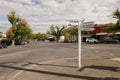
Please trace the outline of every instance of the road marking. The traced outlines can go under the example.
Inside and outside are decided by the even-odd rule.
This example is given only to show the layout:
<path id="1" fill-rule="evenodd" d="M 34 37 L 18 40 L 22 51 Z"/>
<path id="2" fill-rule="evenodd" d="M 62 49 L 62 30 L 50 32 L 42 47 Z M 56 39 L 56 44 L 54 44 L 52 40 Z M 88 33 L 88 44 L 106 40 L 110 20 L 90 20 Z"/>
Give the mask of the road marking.
<path id="1" fill-rule="evenodd" d="M 120 61 L 120 58 L 113 58 L 110 60 L 119 61 Z"/>
<path id="2" fill-rule="evenodd" d="M 53 60 L 43 61 L 38 64 L 40 64 L 52 62 L 58 61 L 62 61 L 70 59 L 77 59 L 77 57 L 72 57 L 70 58 L 64 58 L 58 59 L 54 60 L 56 59 Z M 21 70 L 23 71 L 20 71 L 14 75 L 12 79 L 9 80 L 15 80 L 16 76 L 17 77 L 25 71 L 26 70 Z M 34 65 L 26 67 L 27 68 L 32 68 L 38 65 Z"/>
<path id="3" fill-rule="evenodd" d="M 0 58 L 9 56 L 19 54 L 23 53 L 30 52 L 34 50 L 40 50 L 38 49 L 33 49 L 31 50 L 23 51 L 14 53 L 2 55 L 1 54 Z"/>
<path id="4" fill-rule="evenodd" d="M 21 71 L 20 71 L 14 75 L 12 79 L 9 80 L 16 80 L 14 79 L 25 71 L 23 70 Z"/>

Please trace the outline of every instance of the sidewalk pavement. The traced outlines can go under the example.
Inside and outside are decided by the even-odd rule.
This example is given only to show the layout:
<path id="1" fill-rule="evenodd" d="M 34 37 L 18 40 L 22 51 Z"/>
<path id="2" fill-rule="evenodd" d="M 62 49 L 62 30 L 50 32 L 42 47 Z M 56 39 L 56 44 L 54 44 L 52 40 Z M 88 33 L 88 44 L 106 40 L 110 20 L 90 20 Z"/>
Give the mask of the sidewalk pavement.
<path id="1" fill-rule="evenodd" d="M 19 72 L 15 77 L 14 75 L 14 80 L 120 80 L 120 61 L 115 59 L 111 57 L 103 57 L 89 58 L 85 57 L 82 59 L 82 63 L 83 67 L 79 68 L 77 66 L 78 62 L 77 64 L 77 58 L 71 58 L 61 59 L 49 61 L 38 63 L 31 62 L 32 65 L 23 71 Z"/>

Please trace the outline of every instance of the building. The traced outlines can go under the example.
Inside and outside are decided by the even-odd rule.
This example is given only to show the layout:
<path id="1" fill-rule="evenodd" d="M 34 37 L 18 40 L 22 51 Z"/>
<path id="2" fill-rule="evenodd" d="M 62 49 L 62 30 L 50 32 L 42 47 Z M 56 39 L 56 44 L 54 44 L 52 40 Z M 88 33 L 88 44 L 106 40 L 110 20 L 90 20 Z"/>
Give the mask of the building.
<path id="1" fill-rule="evenodd" d="M 5 39 L 6 39 L 6 34 L 5 34 L 1 32 L 0 33 L 0 40 Z"/>
<path id="2" fill-rule="evenodd" d="M 99 42 L 104 42 L 106 40 L 104 39 L 111 38 L 115 38 L 119 40 L 120 42 L 120 30 L 114 31 L 109 31 L 107 30 L 108 26 L 107 24 L 99 24 L 101 25 L 96 25 L 94 26 L 95 30 L 93 32 L 94 37 L 99 40 L 101 41 Z"/>
<path id="3" fill-rule="evenodd" d="M 107 30 L 108 26 L 107 24 L 96 24 L 93 26 L 94 30 L 90 30 L 86 31 L 88 30 L 84 31 L 85 30 L 81 31 L 82 33 L 82 37 L 81 35 L 82 42 L 85 42 L 86 40 L 86 38 L 91 37 L 98 39 L 100 42 L 104 42 L 106 39 L 112 37 L 110 38 L 115 38 L 119 40 L 120 42 L 120 30 L 114 31 L 109 31 Z M 65 36 L 65 40 L 69 42 L 74 42 L 78 41 L 78 35 L 74 35 L 66 34 Z M 77 28 L 77 26 L 72 26 L 67 29 L 70 29 Z"/>

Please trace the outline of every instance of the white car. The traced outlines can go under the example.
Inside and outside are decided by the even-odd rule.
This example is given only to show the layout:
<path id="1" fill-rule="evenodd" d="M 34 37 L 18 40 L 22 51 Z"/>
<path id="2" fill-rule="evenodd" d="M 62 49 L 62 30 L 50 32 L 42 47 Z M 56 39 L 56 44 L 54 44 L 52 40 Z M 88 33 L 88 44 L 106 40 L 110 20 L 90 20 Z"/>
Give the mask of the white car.
<path id="1" fill-rule="evenodd" d="M 88 43 L 99 43 L 99 40 L 98 40 L 94 38 L 87 38 L 86 41 Z"/>

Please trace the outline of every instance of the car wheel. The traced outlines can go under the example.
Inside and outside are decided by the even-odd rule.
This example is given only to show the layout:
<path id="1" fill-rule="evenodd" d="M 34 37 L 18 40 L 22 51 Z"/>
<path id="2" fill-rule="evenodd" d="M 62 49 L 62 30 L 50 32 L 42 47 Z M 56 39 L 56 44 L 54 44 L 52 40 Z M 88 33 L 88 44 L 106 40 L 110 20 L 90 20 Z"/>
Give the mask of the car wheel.
<path id="1" fill-rule="evenodd" d="M 95 40 L 94 43 L 97 43 Z"/>
<path id="2" fill-rule="evenodd" d="M 90 43 L 88 40 L 87 43 Z"/>

